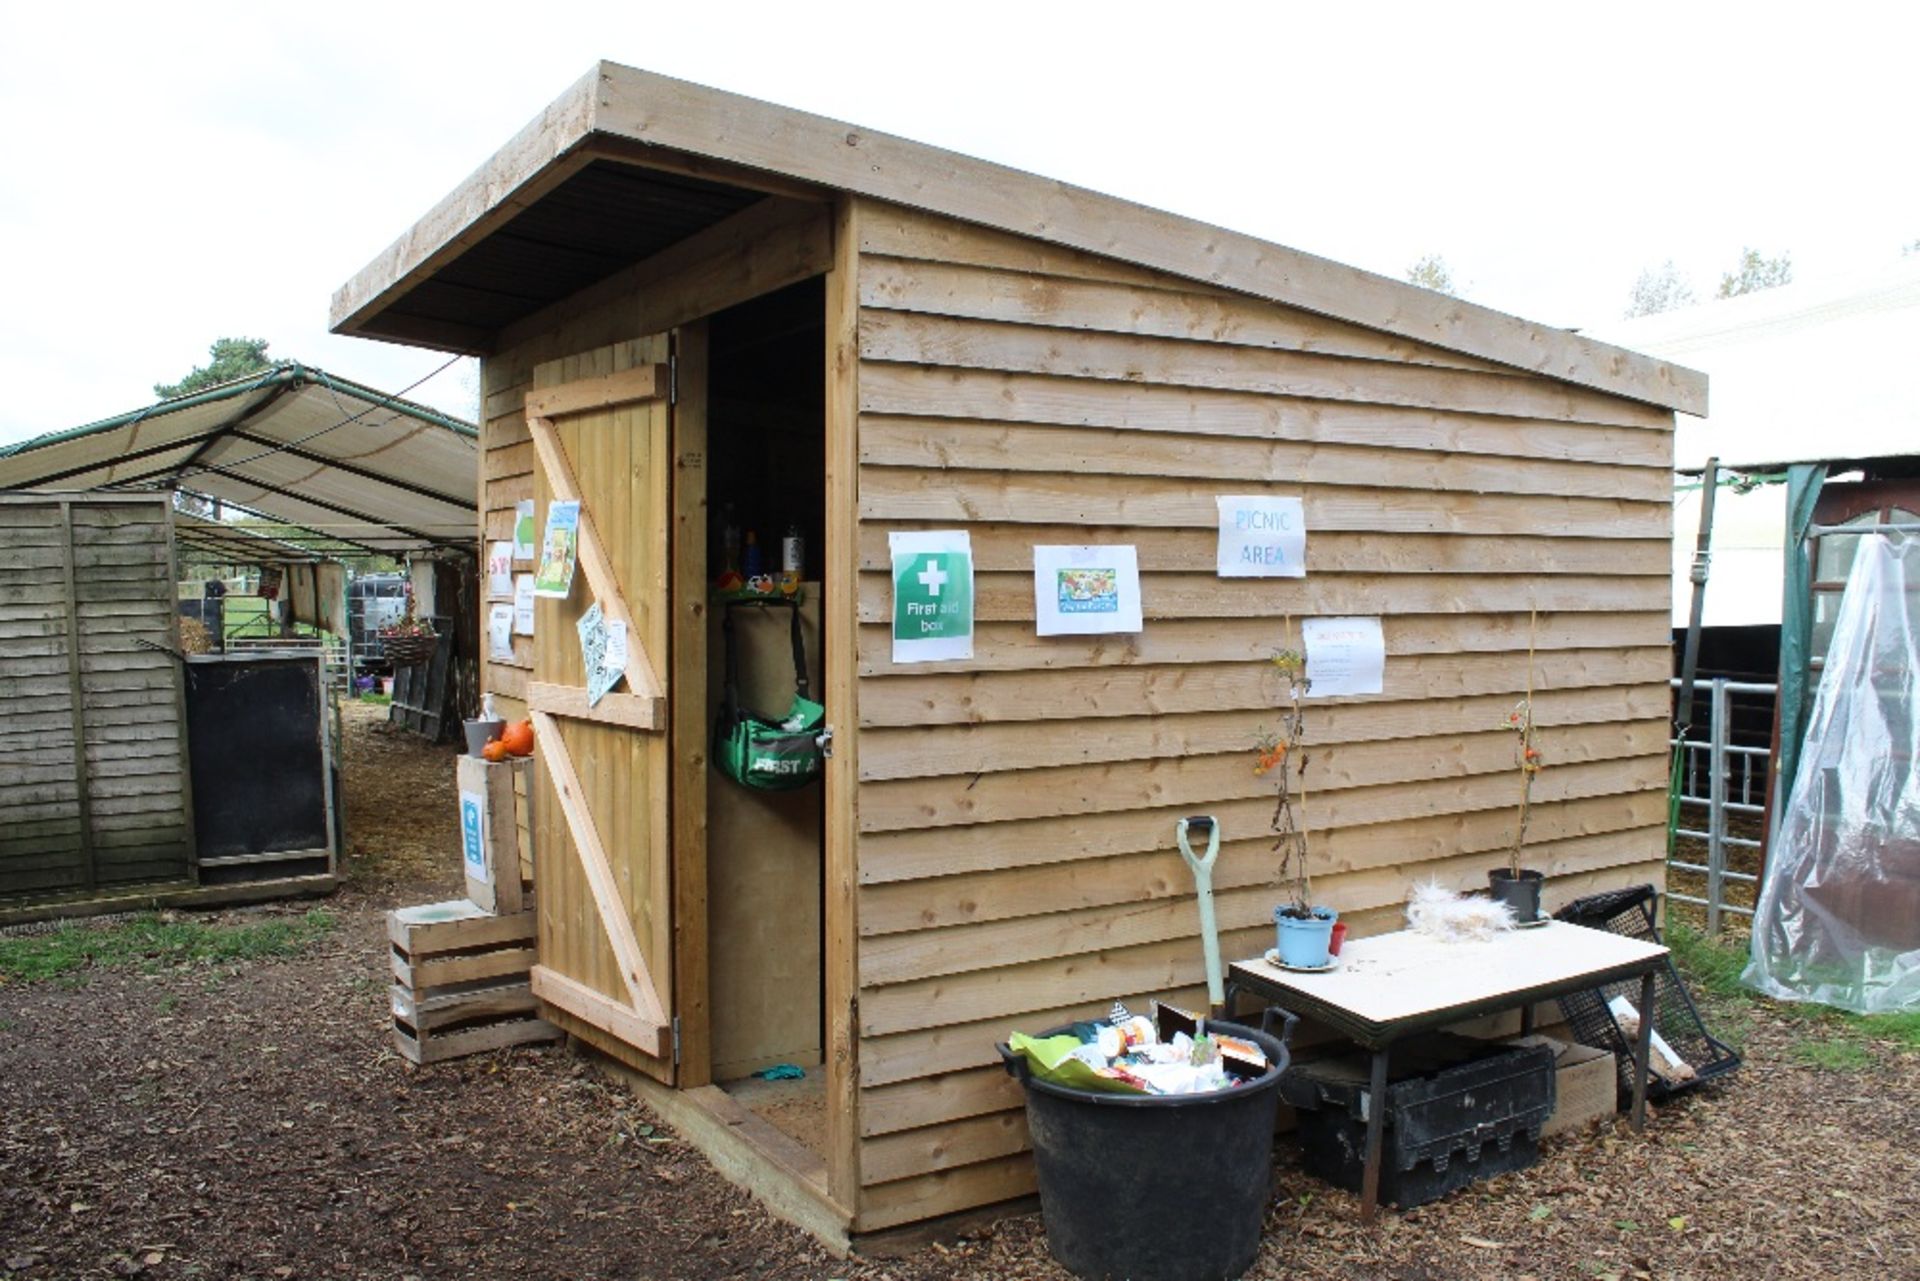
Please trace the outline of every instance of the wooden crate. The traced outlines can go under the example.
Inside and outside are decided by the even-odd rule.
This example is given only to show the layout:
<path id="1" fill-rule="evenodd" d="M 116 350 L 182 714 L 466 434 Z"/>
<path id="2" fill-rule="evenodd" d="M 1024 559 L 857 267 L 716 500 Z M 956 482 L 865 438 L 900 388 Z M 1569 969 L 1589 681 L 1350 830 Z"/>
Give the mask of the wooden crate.
<path id="1" fill-rule="evenodd" d="M 512 1045 L 558 1039 L 560 1031 L 537 1016 L 537 1003 L 529 988 L 529 973 L 534 960 L 534 917 L 530 911 L 496 916 L 465 899 L 398 909 L 388 913 L 395 1046 L 414 1064 L 437 1062 Z"/>
<path id="2" fill-rule="evenodd" d="M 1510 1043 L 1518 1045 L 1545 1044 L 1555 1053 L 1556 1103 L 1554 1111 L 1542 1128 L 1542 1138 L 1585 1128 L 1596 1121 L 1612 1117 L 1617 1112 L 1619 1087 L 1614 1055 L 1608 1051 L 1543 1035 L 1512 1038 Z"/>
<path id="3" fill-rule="evenodd" d="M 459 756 L 457 763 L 457 785 L 460 795 L 463 835 L 463 863 L 466 897 L 485 911 L 506 915 L 516 914 L 531 906 L 530 889 L 525 883 L 531 859 L 523 860 L 520 839 L 520 794 L 525 790 L 524 779 L 532 764 L 528 760 L 492 763 L 470 756 Z M 478 829 L 471 838 L 477 843 L 473 851 L 466 850 L 467 809 L 470 805 L 479 813 Z"/>

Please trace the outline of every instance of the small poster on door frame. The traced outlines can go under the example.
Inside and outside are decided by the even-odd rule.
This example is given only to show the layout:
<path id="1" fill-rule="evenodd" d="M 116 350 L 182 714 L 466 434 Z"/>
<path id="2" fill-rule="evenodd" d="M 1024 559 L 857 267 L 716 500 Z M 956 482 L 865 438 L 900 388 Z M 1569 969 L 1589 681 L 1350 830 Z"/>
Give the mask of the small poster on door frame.
<path id="1" fill-rule="evenodd" d="M 532 561 L 536 554 L 536 528 L 534 499 L 524 499 L 515 504 L 515 519 L 512 546 L 512 556 L 515 561 Z"/>
<path id="2" fill-rule="evenodd" d="M 488 546 L 487 562 L 488 582 L 488 595 L 490 599 L 505 599 L 512 595 L 512 577 L 513 545 L 508 540 L 492 541 Z"/>
<path id="3" fill-rule="evenodd" d="M 538 568 L 535 575 L 535 591 L 537 596 L 549 598 L 564 598 L 569 596 L 577 562 L 580 507 L 578 500 L 549 503 Z"/>

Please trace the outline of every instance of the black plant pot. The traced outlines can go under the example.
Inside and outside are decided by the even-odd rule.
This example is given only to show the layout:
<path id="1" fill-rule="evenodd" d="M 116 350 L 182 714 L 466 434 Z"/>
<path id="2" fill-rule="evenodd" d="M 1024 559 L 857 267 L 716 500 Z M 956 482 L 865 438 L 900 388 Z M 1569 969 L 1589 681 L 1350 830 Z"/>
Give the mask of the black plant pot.
<path id="1" fill-rule="evenodd" d="M 1538 870 L 1522 868 L 1517 877 L 1505 867 L 1489 870 L 1490 895 L 1493 899 L 1510 905 L 1518 923 L 1525 924 L 1539 918 L 1541 895 L 1544 877 Z"/>

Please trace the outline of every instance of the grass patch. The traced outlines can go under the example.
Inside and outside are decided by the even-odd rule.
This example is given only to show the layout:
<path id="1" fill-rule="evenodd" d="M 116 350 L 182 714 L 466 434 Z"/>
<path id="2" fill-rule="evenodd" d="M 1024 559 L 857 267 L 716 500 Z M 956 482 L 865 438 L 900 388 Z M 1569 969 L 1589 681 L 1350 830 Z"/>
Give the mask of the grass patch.
<path id="1" fill-rule="evenodd" d="M 1743 984 L 1740 977 L 1748 961 L 1748 951 L 1713 938 L 1685 922 L 1672 921 L 1665 932 L 1665 941 L 1673 953 L 1676 964 L 1696 988 L 1723 998 L 1750 998 L 1756 994 Z"/>
<path id="2" fill-rule="evenodd" d="M 1684 922 L 1671 921 L 1664 935 L 1684 976 L 1710 1003 L 1716 1024 L 1738 1024 L 1742 1033 L 1751 1022 L 1751 1008 L 1760 1004 L 1785 1021 L 1808 1030 L 1790 1046 L 1794 1059 L 1817 1068 L 1835 1071 L 1856 1071 L 1871 1065 L 1874 1057 L 1863 1041 L 1888 1043 L 1904 1051 L 1920 1051 L 1920 1010 L 1863 1016 L 1812 1002 L 1782 1002 L 1769 1000 L 1742 983 L 1740 978 L 1749 957 L 1746 946 L 1721 941 Z"/>
<path id="3" fill-rule="evenodd" d="M 1790 1047 L 1795 1060 L 1821 1070 L 1840 1072 L 1858 1071 L 1873 1065 L 1874 1058 L 1870 1051 L 1856 1041 L 1843 1036 L 1837 1039 L 1822 1040 L 1796 1039 Z"/>
<path id="4" fill-rule="evenodd" d="M 358 701 L 368 704 L 381 705 L 389 705 L 392 701 L 392 696 L 375 691 L 367 691 L 358 695 Z"/>
<path id="5" fill-rule="evenodd" d="M 1907 1050 L 1920 1050 L 1920 1011 L 1907 1011 L 1897 1013 L 1863 1016 L 1856 1020 L 1856 1027 L 1862 1034 L 1877 1040 L 1890 1041 Z"/>
<path id="6" fill-rule="evenodd" d="M 76 977 L 85 970 L 99 968 L 137 968 L 147 972 L 193 965 L 209 966 L 296 954 L 335 927 L 332 913 L 316 908 L 297 918 L 281 918 L 253 924 L 223 926 L 188 920 L 169 920 L 149 913 L 109 927 L 70 922 L 47 934 L 15 938 L 0 938 L 0 981 L 25 982 Z"/>

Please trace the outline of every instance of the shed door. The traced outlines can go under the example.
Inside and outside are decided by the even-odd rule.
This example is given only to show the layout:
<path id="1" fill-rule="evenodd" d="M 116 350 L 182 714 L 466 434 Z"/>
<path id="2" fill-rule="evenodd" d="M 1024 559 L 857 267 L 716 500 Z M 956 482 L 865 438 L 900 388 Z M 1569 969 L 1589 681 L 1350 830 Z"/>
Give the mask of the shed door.
<path id="1" fill-rule="evenodd" d="M 637 1053 L 621 1055 L 670 1082 L 671 944 L 666 688 L 670 412 L 667 337 L 660 334 L 537 367 L 525 407 L 535 461 L 535 498 L 542 531 L 536 559 L 544 565 L 549 553 L 545 529 L 552 504 L 578 499 L 577 566 L 567 596 L 537 601 L 534 669 L 527 700 L 537 742 L 536 860 L 539 962 L 532 971 L 532 990 L 572 1028 L 594 1040 L 612 1040 Z M 625 622 L 628 642 L 625 681 L 590 707 L 579 622 L 596 602 L 607 622 Z"/>

